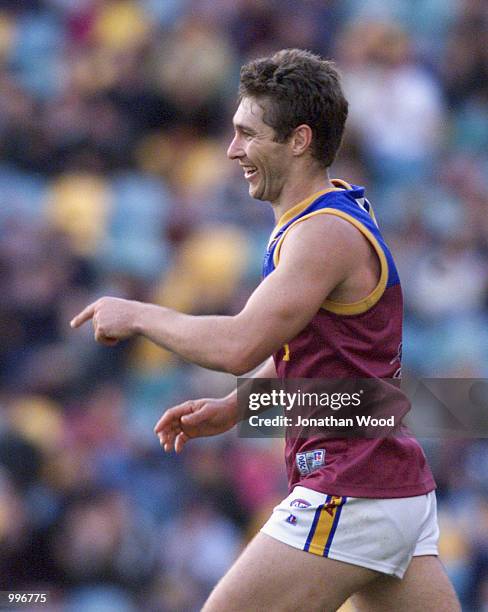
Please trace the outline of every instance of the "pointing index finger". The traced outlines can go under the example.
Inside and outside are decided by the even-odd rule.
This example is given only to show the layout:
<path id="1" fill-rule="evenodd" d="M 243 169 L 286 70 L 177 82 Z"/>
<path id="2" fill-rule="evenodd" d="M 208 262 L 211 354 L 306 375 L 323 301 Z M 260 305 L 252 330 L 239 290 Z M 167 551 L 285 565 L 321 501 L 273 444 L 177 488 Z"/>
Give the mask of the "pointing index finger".
<path id="1" fill-rule="evenodd" d="M 71 328 L 77 328 L 87 321 L 92 318 L 95 312 L 95 304 L 97 303 L 93 303 L 88 305 L 85 309 L 73 318 L 70 323 Z"/>

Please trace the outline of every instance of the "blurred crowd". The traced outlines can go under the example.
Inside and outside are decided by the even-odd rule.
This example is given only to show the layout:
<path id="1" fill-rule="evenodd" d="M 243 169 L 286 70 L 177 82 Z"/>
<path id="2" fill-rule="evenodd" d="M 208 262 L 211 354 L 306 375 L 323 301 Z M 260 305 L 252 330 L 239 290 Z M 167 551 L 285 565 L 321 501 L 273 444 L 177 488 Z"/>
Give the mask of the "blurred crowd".
<path id="1" fill-rule="evenodd" d="M 164 455 L 151 429 L 166 408 L 191 397 L 224 395 L 236 385 L 232 377 L 194 367 L 138 338 L 111 349 L 95 345 L 89 326 L 74 333 L 67 323 L 88 302 L 107 294 L 159 303 L 194 314 L 236 313 L 259 280 L 261 258 L 274 221 L 266 204 L 251 201 L 239 168 L 226 159 L 241 63 L 283 47 L 304 47 L 337 60 L 351 106 L 345 142 L 331 175 L 364 185 L 399 266 L 406 301 L 404 369 L 415 376 L 488 378 L 488 6 L 484 0 L 289 0 L 0 0 L 0 590 L 50 590 L 52 610 L 181 612 L 198 610 L 211 588 L 286 492 L 281 440 L 241 440 L 234 433 L 189 444 L 182 456 Z M 428 440 L 424 443 L 438 482 L 442 558 L 466 610 L 488 611 L 488 446 L 484 440 Z"/>

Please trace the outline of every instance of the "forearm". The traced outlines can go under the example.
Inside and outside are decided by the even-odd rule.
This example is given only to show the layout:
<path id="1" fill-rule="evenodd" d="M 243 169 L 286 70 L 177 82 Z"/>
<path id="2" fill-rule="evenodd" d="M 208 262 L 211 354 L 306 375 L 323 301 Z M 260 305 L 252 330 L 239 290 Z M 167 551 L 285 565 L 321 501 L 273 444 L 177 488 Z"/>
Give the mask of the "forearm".
<path id="1" fill-rule="evenodd" d="M 244 355 L 246 344 L 245 330 L 236 322 L 236 317 L 226 316 L 194 316 L 185 314 L 166 308 L 150 304 L 139 303 L 135 321 L 135 332 L 145 337 L 156 344 L 179 355 L 184 359 L 206 368 L 229 372 L 236 374 L 243 374 Z"/>
<path id="2" fill-rule="evenodd" d="M 331 227 L 321 227 L 322 218 L 311 225 L 301 224 L 287 239 L 281 253 L 280 265 L 260 283 L 240 312 L 234 316 L 192 316 L 159 306 L 112 297 L 103 297 L 90 304 L 71 320 L 71 327 L 77 328 L 92 319 L 95 340 L 111 347 L 137 333 L 187 360 L 203 367 L 242 375 L 256 367 L 302 331 L 313 318 L 333 288 L 339 286 L 356 260 L 352 255 L 342 257 L 341 246 L 345 241 L 337 222 L 345 223 L 349 231 L 358 232 L 347 221 L 334 220 Z M 341 256 L 333 259 L 342 265 L 330 268 L 329 253 L 323 253 L 324 232 L 333 247 Z M 321 254 L 322 260 L 314 261 Z"/>
<path id="3" fill-rule="evenodd" d="M 269 379 L 277 377 L 276 369 L 273 357 L 271 356 L 258 368 L 248 377 L 252 378 L 256 378 Z M 237 408 L 238 396 L 238 388 L 235 389 L 222 399 L 228 403 L 229 407 Z"/>

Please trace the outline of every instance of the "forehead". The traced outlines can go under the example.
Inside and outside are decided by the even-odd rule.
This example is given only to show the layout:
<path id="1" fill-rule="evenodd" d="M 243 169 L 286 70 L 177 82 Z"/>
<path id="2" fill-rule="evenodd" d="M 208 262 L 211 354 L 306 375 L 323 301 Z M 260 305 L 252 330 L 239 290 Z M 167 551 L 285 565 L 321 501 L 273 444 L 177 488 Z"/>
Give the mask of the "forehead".
<path id="1" fill-rule="evenodd" d="M 233 117 L 233 123 L 235 127 L 267 127 L 263 120 L 264 109 L 261 104 L 256 99 L 248 97 L 243 97 Z"/>

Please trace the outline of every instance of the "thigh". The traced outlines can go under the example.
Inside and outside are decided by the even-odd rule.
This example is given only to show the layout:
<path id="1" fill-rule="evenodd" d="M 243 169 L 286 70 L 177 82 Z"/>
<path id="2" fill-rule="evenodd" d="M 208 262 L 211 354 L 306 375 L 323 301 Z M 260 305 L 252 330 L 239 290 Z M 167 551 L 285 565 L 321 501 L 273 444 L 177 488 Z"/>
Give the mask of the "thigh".
<path id="1" fill-rule="evenodd" d="M 381 574 L 369 569 L 322 557 L 294 548 L 260 532 L 248 546 L 233 566 L 217 585 L 203 608 L 203 612 L 284 612 L 305 609 L 309 612 L 318 611 L 322 612 L 335 611 L 352 594 L 377 578 Z"/>
<path id="2" fill-rule="evenodd" d="M 433 556 L 421 556 L 413 558 L 402 580 L 387 576 L 382 576 L 376 581 L 364 587 L 353 596 L 352 601 L 355 609 L 359 612 L 389 612 L 393 609 L 397 612 L 424 612 L 428 610 L 442 610 L 442 612 L 460 612 L 461 608 L 455 592 L 438 558 Z"/>

